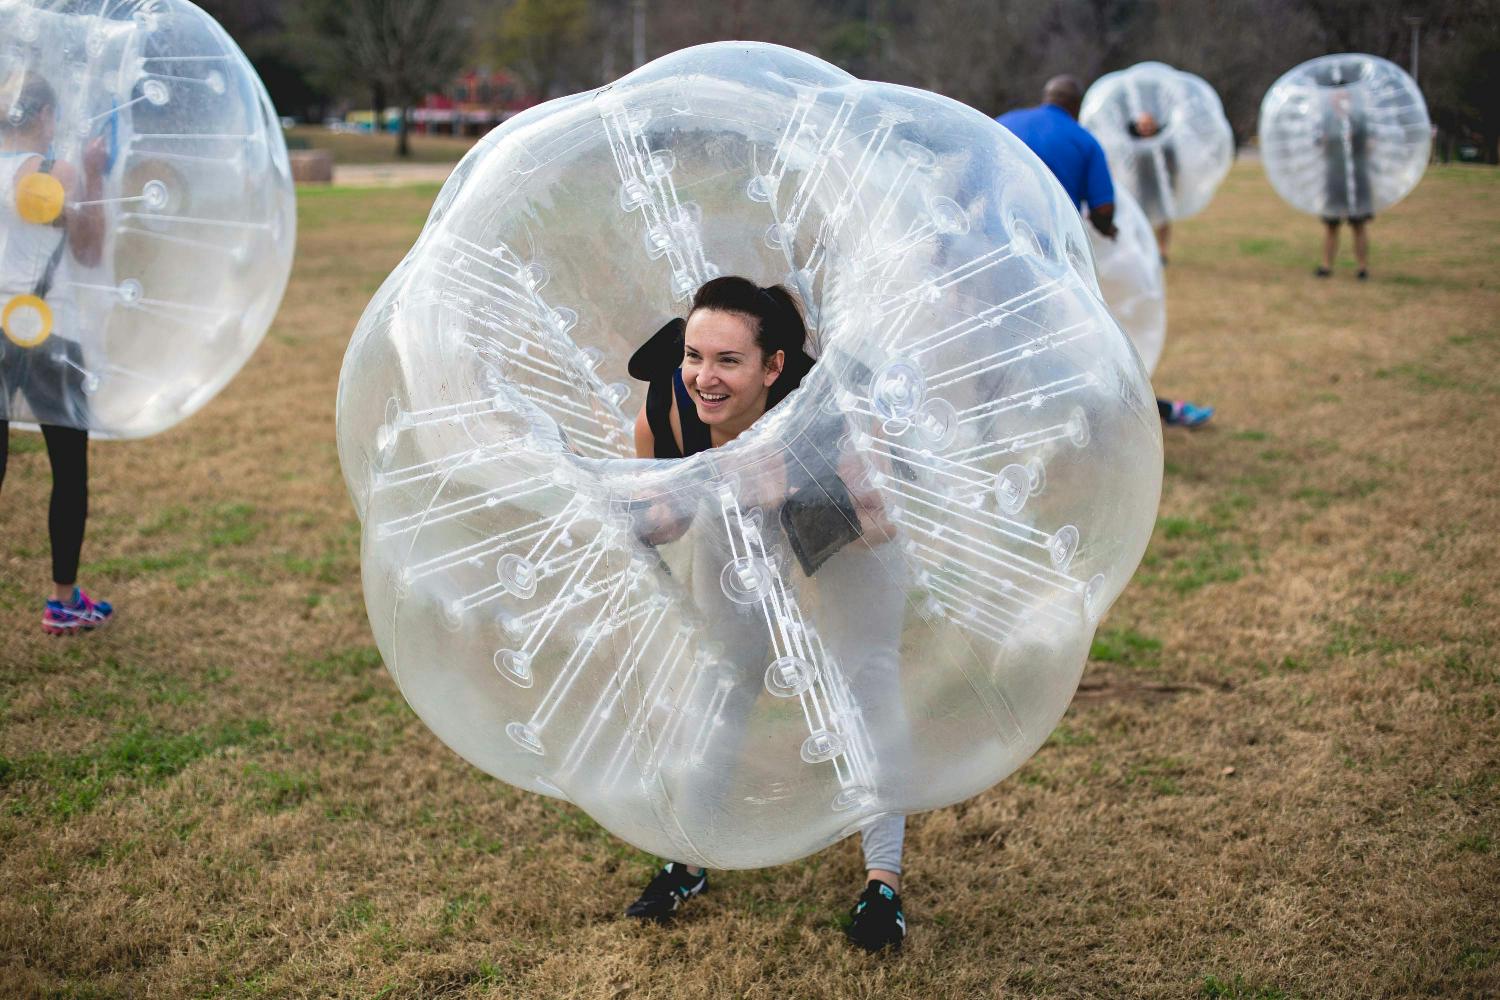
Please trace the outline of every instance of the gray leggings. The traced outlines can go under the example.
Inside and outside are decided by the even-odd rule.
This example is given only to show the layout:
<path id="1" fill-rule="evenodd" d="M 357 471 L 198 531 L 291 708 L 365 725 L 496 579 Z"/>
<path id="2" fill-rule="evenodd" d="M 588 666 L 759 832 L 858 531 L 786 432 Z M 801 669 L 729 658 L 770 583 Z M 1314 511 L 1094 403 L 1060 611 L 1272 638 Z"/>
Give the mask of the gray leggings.
<path id="1" fill-rule="evenodd" d="M 900 874 L 905 826 L 905 817 L 901 815 L 884 815 L 876 818 L 861 830 L 861 843 L 866 870 L 879 869 Z"/>
<path id="2" fill-rule="evenodd" d="M 913 758 L 900 682 L 901 633 L 905 617 L 905 567 L 894 547 L 858 542 L 837 553 L 817 570 L 816 583 L 827 594 L 839 595 L 821 621 L 821 633 L 835 659 L 844 666 L 849 686 L 870 731 L 881 735 L 882 774 L 910 781 L 900 767 Z M 900 873 L 905 829 L 905 815 L 886 813 L 872 818 L 860 830 L 865 867 Z M 695 549 L 693 575 L 694 596 L 700 607 L 715 609 L 724 605 L 719 579 L 726 553 L 716 546 L 700 545 Z M 764 663 L 766 642 L 763 625 L 752 616 L 737 616 L 725 613 L 724 644 L 747 663 Z M 723 709 L 731 717 L 742 716 L 761 689 L 759 684 L 737 688 L 739 707 Z M 703 800 L 703 794 L 688 794 L 687 801 Z"/>

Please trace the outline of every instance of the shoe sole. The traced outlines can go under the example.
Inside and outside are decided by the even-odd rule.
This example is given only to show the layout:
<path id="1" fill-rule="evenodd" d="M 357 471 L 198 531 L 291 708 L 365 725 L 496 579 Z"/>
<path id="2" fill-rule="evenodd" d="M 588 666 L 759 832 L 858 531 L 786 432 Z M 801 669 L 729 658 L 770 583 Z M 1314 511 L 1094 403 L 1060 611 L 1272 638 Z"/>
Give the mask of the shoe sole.
<path id="1" fill-rule="evenodd" d="M 44 622 L 42 626 L 44 632 L 50 635 L 57 636 L 75 635 L 81 632 L 97 630 L 106 627 L 112 619 L 112 616 L 101 621 L 93 623 L 85 623 L 79 622 L 66 625 L 60 625 Z"/>

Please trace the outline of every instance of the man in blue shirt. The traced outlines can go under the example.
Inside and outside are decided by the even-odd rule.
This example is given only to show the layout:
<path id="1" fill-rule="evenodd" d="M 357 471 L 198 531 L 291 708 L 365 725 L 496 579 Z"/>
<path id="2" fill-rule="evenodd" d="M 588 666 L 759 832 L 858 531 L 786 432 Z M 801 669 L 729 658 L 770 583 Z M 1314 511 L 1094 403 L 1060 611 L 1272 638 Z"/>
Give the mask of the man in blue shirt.
<path id="1" fill-rule="evenodd" d="M 1105 155 L 1097 140 L 1077 122 L 1084 90 L 1076 77 L 1061 75 L 1050 79 L 1043 89 L 1043 103 L 1038 107 L 1008 112 L 995 120 L 1009 129 L 1041 159 L 1062 185 L 1077 206 L 1087 205 L 1089 220 L 1101 234 L 1113 240 L 1117 231 L 1113 223 L 1114 191 Z M 1157 398 L 1159 416 L 1168 425 L 1197 426 L 1209 421 L 1214 412 L 1213 406 L 1200 406 L 1186 401 Z"/>
<path id="2" fill-rule="evenodd" d="M 1077 206 L 1088 205 L 1089 221 L 1105 236 L 1113 238 L 1116 232 L 1113 222 L 1114 192 L 1104 152 L 1096 139 L 1077 122 L 1083 92 L 1079 81 L 1072 76 L 1062 75 L 1051 78 L 1044 87 L 1042 104 L 1037 107 L 1011 111 L 996 120 L 1011 131 L 1037 155 L 1057 178 Z"/>

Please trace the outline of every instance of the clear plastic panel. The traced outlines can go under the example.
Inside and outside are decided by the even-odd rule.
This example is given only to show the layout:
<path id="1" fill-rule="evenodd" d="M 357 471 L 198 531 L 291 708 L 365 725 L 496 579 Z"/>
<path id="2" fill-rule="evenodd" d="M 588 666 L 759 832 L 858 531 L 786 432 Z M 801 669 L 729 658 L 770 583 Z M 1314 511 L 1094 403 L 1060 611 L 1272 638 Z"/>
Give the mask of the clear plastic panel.
<path id="1" fill-rule="evenodd" d="M 1157 243 L 1151 225 L 1132 195 L 1123 187 L 1117 187 L 1113 221 L 1118 233 L 1112 240 L 1088 226 L 1100 290 L 1111 312 L 1136 348 L 1148 372 L 1153 372 L 1161 355 L 1167 330 L 1164 274 Z"/>

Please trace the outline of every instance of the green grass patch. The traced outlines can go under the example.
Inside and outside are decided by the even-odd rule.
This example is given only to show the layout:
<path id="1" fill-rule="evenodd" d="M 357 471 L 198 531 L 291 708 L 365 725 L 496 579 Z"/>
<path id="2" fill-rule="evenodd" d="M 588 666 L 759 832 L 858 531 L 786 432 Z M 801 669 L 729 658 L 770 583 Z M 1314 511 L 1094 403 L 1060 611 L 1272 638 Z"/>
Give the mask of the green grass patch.
<path id="1" fill-rule="evenodd" d="M 1167 757 L 1165 758 L 1149 758 L 1132 765 L 1125 772 L 1124 781 L 1127 786 L 1145 785 L 1153 794 L 1159 796 L 1173 796 L 1183 793 L 1178 780 L 1187 774 L 1185 762 L 1177 758 Z"/>
<path id="2" fill-rule="evenodd" d="M 1097 743 L 1097 736 L 1091 731 L 1061 723 L 1049 734 L 1045 746 L 1087 746 Z"/>
<path id="3" fill-rule="evenodd" d="M 1489 946 L 1471 945 L 1460 951 L 1456 963 L 1462 969 L 1476 971 L 1487 969 L 1500 962 L 1500 946 Z"/>
<path id="4" fill-rule="evenodd" d="M 49 811 L 62 820 L 91 810 L 110 791 L 159 785 L 199 760 L 229 747 L 266 743 L 272 734 L 269 724 L 261 720 L 225 723 L 217 727 L 187 732 L 171 732 L 141 721 L 102 743 L 75 754 L 34 753 L 15 759 L 0 758 L 0 788 L 37 783 L 47 795 Z"/>
<path id="5" fill-rule="evenodd" d="M 9 444 L 9 455 L 18 455 L 38 454 L 45 451 L 45 440 L 40 433 L 18 433 L 11 436 Z"/>
<path id="6" fill-rule="evenodd" d="M 1456 847 L 1460 850 L 1483 855 L 1491 852 L 1493 845 L 1492 839 L 1489 835 L 1482 833 L 1477 833 L 1461 837 L 1456 843 Z"/>
<path id="7" fill-rule="evenodd" d="M 1338 502 L 1355 501 L 1366 499 L 1384 486 L 1384 480 L 1373 478 L 1367 479 L 1350 479 L 1332 489 L 1314 485 L 1301 486 L 1291 494 L 1293 499 L 1301 501 L 1317 509 L 1324 509 Z"/>
<path id="8" fill-rule="evenodd" d="M 1287 245 L 1284 240 L 1273 238 L 1246 238 L 1238 240 L 1238 249 L 1241 254 L 1247 256 L 1267 256 L 1285 249 Z"/>
<path id="9" fill-rule="evenodd" d="M 1155 663 L 1162 646 L 1160 641 L 1128 628 L 1100 630 L 1093 640 L 1090 651 L 1090 658 L 1097 661 L 1118 663 L 1139 666 Z"/>
<path id="10" fill-rule="evenodd" d="M 230 503 L 218 505 L 210 509 L 206 537 L 207 544 L 213 548 L 244 545 L 255 539 L 261 529 L 254 522 L 254 506 L 243 503 Z"/>
<path id="11" fill-rule="evenodd" d="M 364 188 L 344 187 L 298 188 L 299 227 L 304 230 L 351 229 L 368 227 L 377 222 L 383 225 L 401 225 L 416 231 L 425 223 L 442 184 L 435 183 L 416 184 L 382 192 L 381 207 L 378 215 L 371 215 L 370 191 Z"/>
<path id="12" fill-rule="evenodd" d="M 1446 655 L 1442 665 L 1449 676 L 1463 683 L 1484 684 L 1492 684 L 1500 681 L 1500 669 L 1491 664 L 1483 662 L 1468 647 Z"/>
<path id="13" fill-rule="evenodd" d="M 1203 978 L 1199 991 L 1199 996 L 1208 1000 L 1291 1000 L 1291 994 L 1275 986 L 1258 985 L 1247 982 L 1241 975 L 1237 974 L 1231 979 L 1208 975 Z"/>
<path id="14" fill-rule="evenodd" d="M 335 680 L 346 677 L 359 677 L 382 665 L 382 659 L 377 648 L 373 646 L 361 646 L 336 651 L 321 658 L 299 661 L 302 668 L 310 675 L 321 680 Z"/>
<path id="15" fill-rule="evenodd" d="M 321 789 L 315 776 L 306 773 L 273 770 L 253 763 L 244 768 L 242 774 L 246 787 L 252 792 L 252 800 L 262 811 L 274 813 L 294 808 L 311 798 Z"/>
<path id="16" fill-rule="evenodd" d="M 1214 539 L 1185 553 L 1170 557 L 1149 552 L 1143 561 L 1141 578 L 1144 583 L 1164 585 L 1177 594 L 1186 594 L 1213 584 L 1234 582 L 1242 578 L 1248 565 L 1255 562 L 1255 551 L 1237 542 L 1224 539 Z"/>
<path id="17" fill-rule="evenodd" d="M 1401 651 L 1404 647 L 1398 642 L 1379 633 L 1377 626 L 1371 623 L 1369 615 L 1360 615 L 1359 620 L 1335 622 L 1329 626 L 1330 636 L 1324 647 L 1324 654 L 1331 658 L 1345 658 L 1373 652 L 1382 656 L 1387 656 Z"/>
<path id="18" fill-rule="evenodd" d="M 191 522 L 192 512 L 190 508 L 180 505 L 171 505 L 157 512 L 144 523 L 137 527 L 137 533 L 146 537 L 152 537 L 164 534 L 178 534 Z"/>
<path id="19" fill-rule="evenodd" d="M 1164 537 L 1168 539 L 1197 538 L 1205 538 L 1211 536 L 1215 529 L 1210 525 L 1187 517 L 1173 516 L 1160 518 L 1158 527 Z"/>
<path id="20" fill-rule="evenodd" d="M 333 928 L 342 931 L 350 931 L 360 929 L 367 925 L 374 919 L 376 912 L 373 902 L 368 899 L 360 898 L 347 903 L 339 908 L 333 920 Z"/>

